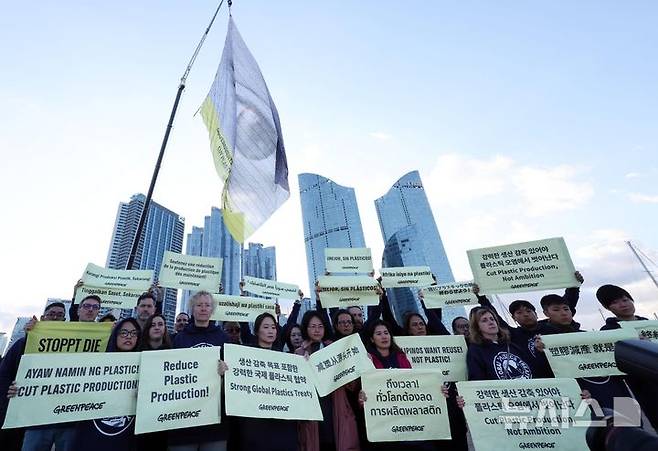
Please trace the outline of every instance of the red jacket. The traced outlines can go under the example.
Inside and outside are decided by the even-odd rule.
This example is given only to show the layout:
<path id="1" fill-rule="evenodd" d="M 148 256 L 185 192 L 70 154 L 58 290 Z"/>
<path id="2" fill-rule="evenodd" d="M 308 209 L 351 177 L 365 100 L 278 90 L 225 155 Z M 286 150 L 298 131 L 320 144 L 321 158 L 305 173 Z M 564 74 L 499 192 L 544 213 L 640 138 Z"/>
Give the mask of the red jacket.
<path id="1" fill-rule="evenodd" d="M 404 352 L 397 351 L 395 355 L 398 364 L 398 368 L 403 369 L 411 369 L 412 367 Z M 369 353 L 371 359 L 376 369 L 384 369 L 384 365 L 375 354 Z"/>

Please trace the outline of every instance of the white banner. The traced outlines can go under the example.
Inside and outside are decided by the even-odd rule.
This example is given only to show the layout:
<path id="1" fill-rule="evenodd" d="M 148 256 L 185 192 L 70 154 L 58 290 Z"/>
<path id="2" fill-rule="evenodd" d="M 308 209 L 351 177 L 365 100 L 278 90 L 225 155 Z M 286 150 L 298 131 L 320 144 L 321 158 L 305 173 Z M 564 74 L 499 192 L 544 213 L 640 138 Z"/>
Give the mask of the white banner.
<path id="1" fill-rule="evenodd" d="M 297 285 L 284 283 L 266 279 L 261 279 L 244 275 L 244 290 L 250 293 L 271 298 L 280 298 L 296 300 L 299 296 L 298 295 L 299 288 Z"/>
<path id="2" fill-rule="evenodd" d="M 371 273 L 373 269 L 371 250 L 370 248 L 325 248 L 325 268 L 327 272 L 334 273 Z"/>
<path id="3" fill-rule="evenodd" d="M 411 266 L 407 267 L 402 267 L 384 268 L 380 269 L 380 274 L 382 277 L 382 288 L 420 287 L 421 288 L 431 286 L 434 282 L 431 270 L 428 266 Z"/>

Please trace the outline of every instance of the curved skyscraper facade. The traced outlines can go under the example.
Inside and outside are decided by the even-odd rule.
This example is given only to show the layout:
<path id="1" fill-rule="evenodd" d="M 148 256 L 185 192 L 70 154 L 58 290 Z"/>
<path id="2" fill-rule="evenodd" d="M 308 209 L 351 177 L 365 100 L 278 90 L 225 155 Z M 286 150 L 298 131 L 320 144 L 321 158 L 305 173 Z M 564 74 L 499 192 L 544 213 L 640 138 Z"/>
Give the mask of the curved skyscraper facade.
<path id="1" fill-rule="evenodd" d="M 313 298 L 314 289 L 313 285 L 318 276 L 324 275 L 325 267 L 324 248 L 353 248 L 366 247 L 354 189 L 336 184 L 331 180 L 316 174 L 304 173 L 298 175 L 302 213 L 304 236 L 309 284 L 309 295 Z"/>
<path id="2" fill-rule="evenodd" d="M 439 283 L 453 282 L 454 278 L 439 232 L 418 171 L 412 171 L 399 178 L 385 195 L 375 200 L 375 205 L 385 248 L 382 260 L 383 267 L 408 266 L 429 266 L 437 278 Z M 419 311 L 419 302 L 414 289 L 397 289 L 387 292 L 393 308 L 400 321 L 405 313 L 412 311 Z M 444 323 L 449 324 L 453 317 L 464 315 L 464 308 L 450 308 L 443 311 Z"/>

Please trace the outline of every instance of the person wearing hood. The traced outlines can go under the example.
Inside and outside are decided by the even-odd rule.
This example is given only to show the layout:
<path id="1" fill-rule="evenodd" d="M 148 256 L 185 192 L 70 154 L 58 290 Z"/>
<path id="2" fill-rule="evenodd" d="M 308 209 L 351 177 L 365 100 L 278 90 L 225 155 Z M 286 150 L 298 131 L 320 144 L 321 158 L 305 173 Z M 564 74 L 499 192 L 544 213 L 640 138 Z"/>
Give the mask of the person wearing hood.
<path id="1" fill-rule="evenodd" d="M 133 451 L 137 449 L 134 431 L 135 416 L 120 416 L 77 422 L 74 436 L 70 449 L 72 451 L 86 451 L 91 448 L 95 451 L 113 451 L 118 450 Z M 106 352 L 135 352 L 139 350 L 140 325 L 135 318 L 126 318 L 116 324 L 109 339 Z"/>
<path id="2" fill-rule="evenodd" d="M 539 329 L 535 345 L 538 352 L 544 352 L 544 345 L 541 339 L 542 335 L 560 334 L 565 333 L 586 332 L 580 329 L 580 324 L 574 320 L 571 307 L 563 297 L 555 294 L 549 294 L 541 298 L 541 305 L 545 316 L 547 316 L 547 321 L 542 323 Z M 614 408 L 614 398 L 619 397 L 630 397 L 631 395 L 621 379 L 621 378 L 607 376 L 605 377 L 576 378 L 576 380 L 582 389 L 587 391 L 598 402 L 601 407 Z"/>
<path id="3" fill-rule="evenodd" d="M 190 298 L 189 303 L 192 319 L 186 328 L 176 334 L 173 347 L 176 349 L 187 348 L 222 346 L 229 341 L 223 330 L 210 320 L 215 307 L 212 296 L 208 291 L 199 291 Z M 222 419 L 220 424 L 179 429 L 169 436 L 169 451 L 186 451 L 190 450 L 225 451 L 228 432 L 226 425 L 224 408 L 222 406 Z"/>
<path id="4" fill-rule="evenodd" d="M 622 327 L 620 322 L 631 321 L 647 320 L 648 318 L 636 315 L 634 301 L 631 295 L 624 289 L 615 285 L 607 284 L 602 286 L 597 290 L 596 295 L 598 300 L 604 308 L 614 314 L 614 317 L 608 317 L 600 330 L 607 330 L 618 329 Z M 654 384 L 650 384 L 643 381 L 628 374 L 624 379 L 635 396 L 643 411 L 654 429 L 658 430 L 658 398 L 658 389 Z"/>

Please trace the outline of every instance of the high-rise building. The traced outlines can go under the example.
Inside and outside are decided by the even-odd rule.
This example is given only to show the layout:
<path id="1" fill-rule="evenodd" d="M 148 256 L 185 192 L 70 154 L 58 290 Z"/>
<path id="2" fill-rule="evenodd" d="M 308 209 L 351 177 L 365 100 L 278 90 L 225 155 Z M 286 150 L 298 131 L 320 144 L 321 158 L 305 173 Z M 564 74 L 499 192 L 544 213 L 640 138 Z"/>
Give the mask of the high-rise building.
<path id="1" fill-rule="evenodd" d="M 242 275 L 271 280 L 276 280 L 276 250 L 274 246 L 266 247 L 259 243 L 248 243 L 248 248 L 243 249 L 242 266 Z"/>
<path id="2" fill-rule="evenodd" d="M 222 258 L 222 272 L 221 281 L 224 294 L 239 295 L 239 285 L 241 274 L 241 244 L 234 240 L 224 223 L 221 209 L 212 206 L 210 215 L 204 217 L 204 227 L 193 227 L 192 232 L 187 236 L 186 255 Z M 183 309 L 187 309 L 187 301 L 192 292 L 185 290 L 183 297 Z"/>
<path id="3" fill-rule="evenodd" d="M 385 195 L 375 200 L 375 205 L 385 248 L 382 260 L 383 267 L 406 266 L 429 266 L 439 283 L 453 282 L 454 278 L 439 232 L 418 171 L 412 171 L 400 178 Z M 389 300 L 400 321 L 406 312 L 420 312 L 420 306 L 416 290 L 404 288 L 389 291 Z M 453 317 L 464 315 L 464 309 L 459 307 L 443 309 L 443 319 L 447 324 Z"/>
<path id="4" fill-rule="evenodd" d="M 165 250 L 181 254 L 184 235 L 184 218 L 155 202 L 151 201 L 145 225 L 140 239 L 132 269 L 153 269 L 157 280 Z M 125 269 L 129 258 L 131 248 L 146 198 L 143 194 L 134 194 L 128 203 L 120 202 L 106 264 L 106 268 L 119 269 Z M 168 327 L 173 328 L 176 311 L 176 304 L 177 290 L 166 288 L 162 308 L 162 312 Z M 132 312 L 123 309 L 121 317 L 129 316 Z"/>
<path id="5" fill-rule="evenodd" d="M 314 283 L 325 271 L 325 248 L 355 248 L 366 247 L 354 189 L 336 184 L 331 180 L 316 174 L 303 173 L 298 175 L 307 263 L 308 277 L 310 286 L 308 293 L 314 293 Z"/>

